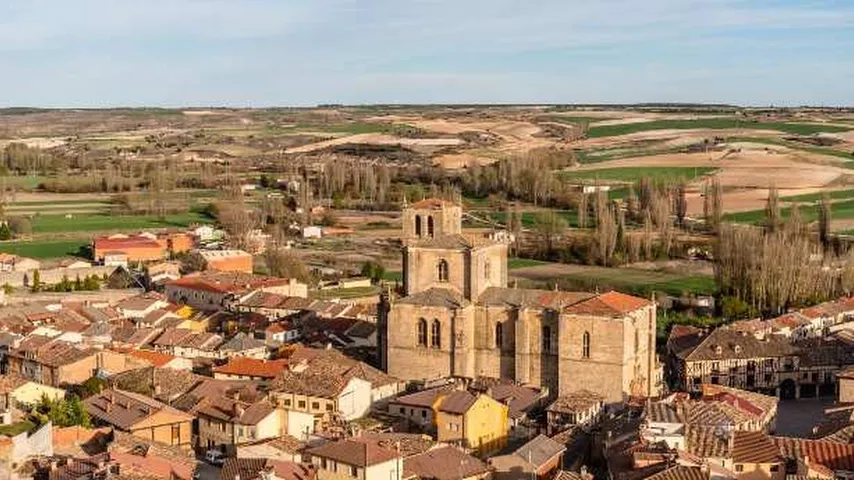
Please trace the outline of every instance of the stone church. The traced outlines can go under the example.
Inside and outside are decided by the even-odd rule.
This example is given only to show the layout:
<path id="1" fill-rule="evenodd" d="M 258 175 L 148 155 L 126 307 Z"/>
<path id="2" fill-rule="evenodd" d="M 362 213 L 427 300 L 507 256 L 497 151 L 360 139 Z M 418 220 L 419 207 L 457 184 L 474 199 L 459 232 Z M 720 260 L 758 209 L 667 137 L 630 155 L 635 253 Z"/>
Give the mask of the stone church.
<path id="1" fill-rule="evenodd" d="M 483 376 L 505 378 L 546 387 L 554 394 L 564 394 L 583 389 L 599 393 L 610 403 L 657 395 L 659 372 L 655 352 L 656 310 L 651 301 L 615 292 L 602 294 L 507 288 L 507 245 L 482 236 L 462 234 L 462 208 L 445 200 L 427 199 L 403 207 L 403 292 L 399 297 L 383 296 L 379 308 L 379 346 L 382 366 L 389 374 L 405 380 L 426 380 L 449 376 L 472 377 Z"/>

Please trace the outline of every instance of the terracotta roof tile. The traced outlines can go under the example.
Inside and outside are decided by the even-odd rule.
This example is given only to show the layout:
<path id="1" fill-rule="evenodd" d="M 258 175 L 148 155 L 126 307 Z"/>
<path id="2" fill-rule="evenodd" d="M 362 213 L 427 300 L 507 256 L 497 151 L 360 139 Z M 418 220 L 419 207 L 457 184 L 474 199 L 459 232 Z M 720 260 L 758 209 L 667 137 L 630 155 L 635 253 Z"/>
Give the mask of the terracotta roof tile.
<path id="1" fill-rule="evenodd" d="M 400 458 L 400 454 L 392 450 L 379 446 L 375 441 L 359 437 L 356 437 L 335 442 L 310 449 L 306 452 L 313 456 L 330 459 L 349 465 L 360 467 L 367 467 Z"/>
<path id="2" fill-rule="evenodd" d="M 732 458 L 735 463 L 781 463 L 783 460 L 778 449 L 775 444 L 767 434 L 763 432 L 739 431 L 733 432 L 732 449 Z"/>
<path id="3" fill-rule="evenodd" d="M 226 364 L 219 366 L 213 368 L 213 372 L 222 374 L 258 377 L 269 379 L 273 379 L 282 374 L 283 370 L 287 368 L 288 360 L 261 360 L 245 357 L 232 357 Z"/>
<path id="4" fill-rule="evenodd" d="M 773 437 L 772 440 L 783 456 L 789 459 L 802 459 L 808 456 L 811 463 L 822 465 L 834 471 L 854 471 L 854 444 L 844 444 L 821 440 L 812 440 L 784 437 Z"/>
<path id="5" fill-rule="evenodd" d="M 564 312 L 579 315 L 611 315 L 616 316 L 628 313 L 650 305 L 651 301 L 628 295 L 617 292 L 611 291 L 580 302 L 565 308 Z"/>
<path id="6" fill-rule="evenodd" d="M 454 447 L 448 446 L 428 451 L 405 459 L 403 463 L 405 475 L 414 475 L 417 479 L 450 480 L 473 477 L 486 474 L 490 471 L 489 466 L 480 460 L 465 453 Z"/>

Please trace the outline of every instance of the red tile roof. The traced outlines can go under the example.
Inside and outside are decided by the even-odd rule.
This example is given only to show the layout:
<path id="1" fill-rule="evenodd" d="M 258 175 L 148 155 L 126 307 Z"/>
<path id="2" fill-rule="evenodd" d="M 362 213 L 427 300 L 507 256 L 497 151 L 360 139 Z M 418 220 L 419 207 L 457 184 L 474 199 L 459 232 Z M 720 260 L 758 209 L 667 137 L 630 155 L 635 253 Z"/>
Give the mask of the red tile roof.
<path id="1" fill-rule="evenodd" d="M 240 293 L 259 288 L 288 285 L 291 279 L 270 277 L 234 272 L 205 272 L 185 276 L 173 281 L 168 284 L 192 289 L 204 290 L 219 293 Z"/>
<path id="2" fill-rule="evenodd" d="M 313 456 L 330 459 L 352 466 L 363 467 L 367 467 L 400 458 L 400 454 L 394 451 L 380 446 L 374 441 L 367 439 L 357 437 L 331 443 L 310 449 L 307 453 Z"/>
<path id="3" fill-rule="evenodd" d="M 120 238 L 100 237 L 94 238 L 94 249 L 107 251 L 110 250 L 120 250 L 136 248 L 163 248 L 159 242 L 143 236 L 132 236 L 134 237 Z"/>
<path id="4" fill-rule="evenodd" d="M 127 354 L 147 361 L 156 367 L 162 367 L 175 359 L 175 356 L 164 353 L 147 350 L 128 349 L 126 352 Z"/>
<path id="5" fill-rule="evenodd" d="M 288 364 L 288 360 L 261 360 L 245 357 L 238 356 L 230 359 L 225 365 L 214 367 L 212 372 L 223 374 L 257 377 L 273 379 L 282 373 Z"/>
<path id="6" fill-rule="evenodd" d="M 811 464 L 818 464 L 835 471 L 854 471 L 854 444 L 845 444 L 829 441 L 782 437 L 773 437 L 772 440 L 776 445 L 783 456 L 790 459 L 802 459 L 808 456 Z"/>
<path id="7" fill-rule="evenodd" d="M 765 432 L 735 431 L 732 446 L 732 456 L 735 463 L 767 464 L 780 463 L 784 461 L 778 449 L 770 438 Z"/>
<path id="8" fill-rule="evenodd" d="M 613 291 L 611 291 L 577 303 L 570 306 L 563 310 L 567 313 L 582 315 L 622 315 L 650 305 L 651 301 Z"/>

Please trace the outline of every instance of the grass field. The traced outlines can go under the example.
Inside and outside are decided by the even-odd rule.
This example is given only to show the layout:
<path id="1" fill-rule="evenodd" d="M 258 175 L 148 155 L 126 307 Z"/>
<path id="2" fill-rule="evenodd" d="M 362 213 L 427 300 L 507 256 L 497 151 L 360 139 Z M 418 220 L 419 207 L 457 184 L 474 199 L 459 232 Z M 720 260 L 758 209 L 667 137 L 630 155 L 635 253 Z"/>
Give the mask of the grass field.
<path id="1" fill-rule="evenodd" d="M 363 287 L 340 289 L 318 290 L 312 293 L 312 297 L 322 300 L 325 299 L 343 298 L 342 299 L 363 297 L 380 294 L 380 289 L 374 285 L 370 287 Z"/>
<path id="2" fill-rule="evenodd" d="M 151 216 L 118 216 L 102 214 L 80 214 L 67 218 L 63 215 L 39 215 L 32 218 L 33 233 L 49 233 L 93 231 L 128 230 L 155 228 L 167 228 L 172 227 L 185 228 L 195 223 L 211 223 L 212 219 L 204 214 L 193 212 L 183 214 L 167 215 L 164 220 Z"/>
<path id="3" fill-rule="evenodd" d="M 397 281 L 398 282 L 402 281 L 402 272 L 400 271 L 386 271 L 383 276 L 383 280 L 393 282 Z"/>
<path id="4" fill-rule="evenodd" d="M 566 171 L 560 172 L 561 177 L 566 179 L 587 180 L 592 180 L 596 179 L 612 181 L 635 182 L 644 177 L 648 177 L 655 181 L 672 180 L 690 180 L 710 173 L 716 170 L 714 167 L 621 167 L 619 168 L 606 168 L 594 170 L 574 171 Z"/>
<path id="5" fill-rule="evenodd" d="M 13 185 L 27 189 L 34 189 L 38 187 L 38 185 L 44 181 L 49 179 L 49 177 L 41 176 L 4 176 L 3 179 L 6 185 Z"/>
<path id="6" fill-rule="evenodd" d="M 560 272 L 560 266 L 556 266 L 553 277 L 547 280 L 538 273 L 524 272 L 513 272 L 514 276 L 533 281 L 541 288 L 545 288 L 558 282 L 564 289 L 592 291 L 598 288 L 601 291 L 613 289 L 638 295 L 646 296 L 653 292 L 664 292 L 676 296 L 686 293 L 711 295 L 717 291 L 715 279 L 710 276 L 691 274 L 683 274 L 627 268 L 611 268 L 595 266 L 566 265 L 566 271 Z M 544 264 L 543 269 L 549 269 L 548 265 Z"/>
<path id="7" fill-rule="evenodd" d="M 543 265 L 547 263 L 542 261 L 530 259 L 518 258 L 508 258 L 508 269 L 510 270 L 529 267 Z"/>
<path id="8" fill-rule="evenodd" d="M 567 222 L 568 226 L 573 227 L 577 227 L 577 212 L 573 210 L 555 210 L 556 214 Z M 480 211 L 482 212 L 477 212 L 479 217 L 486 217 L 498 223 L 504 224 L 506 219 L 506 212 L 502 211 Z M 525 228 L 533 228 L 536 224 L 536 212 L 528 211 L 522 211 L 522 226 Z"/>
<path id="9" fill-rule="evenodd" d="M 639 123 L 633 123 L 617 125 L 599 126 L 591 126 L 586 134 L 590 138 L 608 137 L 655 130 L 713 129 L 773 130 L 791 134 L 810 135 L 821 132 L 831 133 L 848 131 L 852 128 L 830 125 L 799 123 L 769 122 L 753 122 L 732 118 L 707 118 L 709 119 L 686 120 L 661 120 Z"/>
<path id="10" fill-rule="evenodd" d="M 8 253 L 26 257 L 40 259 L 57 258 L 67 256 L 76 256 L 81 252 L 81 248 L 87 247 L 90 242 L 87 238 L 82 239 L 66 240 L 41 240 L 14 242 L 0 242 L 0 252 Z"/>
<path id="11" fill-rule="evenodd" d="M 724 219 L 729 222 L 759 224 L 765 220 L 766 216 L 764 209 L 757 210 L 733 213 L 725 215 Z M 854 218 L 854 199 L 831 203 L 831 218 L 835 220 Z M 818 219 L 818 205 L 814 204 L 805 204 L 799 206 L 801 218 L 807 221 L 814 221 Z M 791 208 L 787 207 L 781 209 L 781 214 L 784 219 L 788 218 Z"/>
<path id="12" fill-rule="evenodd" d="M 673 146 L 668 146 L 664 142 L 657 140 L 648 140 L 650 141 L 636 142 L 630 147 L 594 148 L 580 150 L 576 150 L 576 156 L 580 164 L 591 164 L 620 159 L 677 153 L 683 151 L 683 147 Z"/>
<path id="13" fill-rule="evenodd" d="M 816 202 L 821 200 L 824 194 L 821 191 L 816 193 L 782 197 L 779 199 L 783 201 L 802 202 Z M 844 190 L 841 190 L 826 192 L 831 200 L 841 200 L 854 198 L 854 189 L 848 189 Z"/>

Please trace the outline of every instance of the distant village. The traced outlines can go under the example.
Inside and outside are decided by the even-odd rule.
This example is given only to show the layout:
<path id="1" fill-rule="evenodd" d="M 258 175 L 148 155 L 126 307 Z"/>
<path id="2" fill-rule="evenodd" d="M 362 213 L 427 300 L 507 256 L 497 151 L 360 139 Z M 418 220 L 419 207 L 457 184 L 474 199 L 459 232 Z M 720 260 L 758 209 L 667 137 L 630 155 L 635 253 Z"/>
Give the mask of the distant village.
<path id="1" fill-rule="evenodd" d="M 854 299 L 846 297 L 770 319 L 742 321 L 715 329 L 674 325 L 663 348 L 655 349 L 655 305 L 651 301 L 613 292 L 565 292 L 521 289 L 506 286 L 506 245 L 497 234 L 475 238 L 459 232 L 460 209 L 447 201 L 427 200 L 404 206 L 404 283 L 399 293 L 350 299 L 313 299 L 308 285 L 296 279 L 254 275 L 253 252 L 223 249 L 223 233 L 210 225 L 183 232 L 106 235 L 92 240 L 92 258 L 45 269 L 35 260 L 7 254 L 0 257 L 0 284 L 30 292 L 28 300 L 8 301 L 0 310 L 0 400 L 0 474 L 8 478 L 64 479 L 383 480 L 519 479 L 592 480 L 836 479 L 854 477 Z M 819 407 L 820 416 L 806 420 L 782 413 L 789 404 Z M 192 253 L 204 262 L 199 271 L 184 274 L 176 257 Z M 336 285 L 355 288 L 372 285 L 366 277 L 341 278 Z"/>

